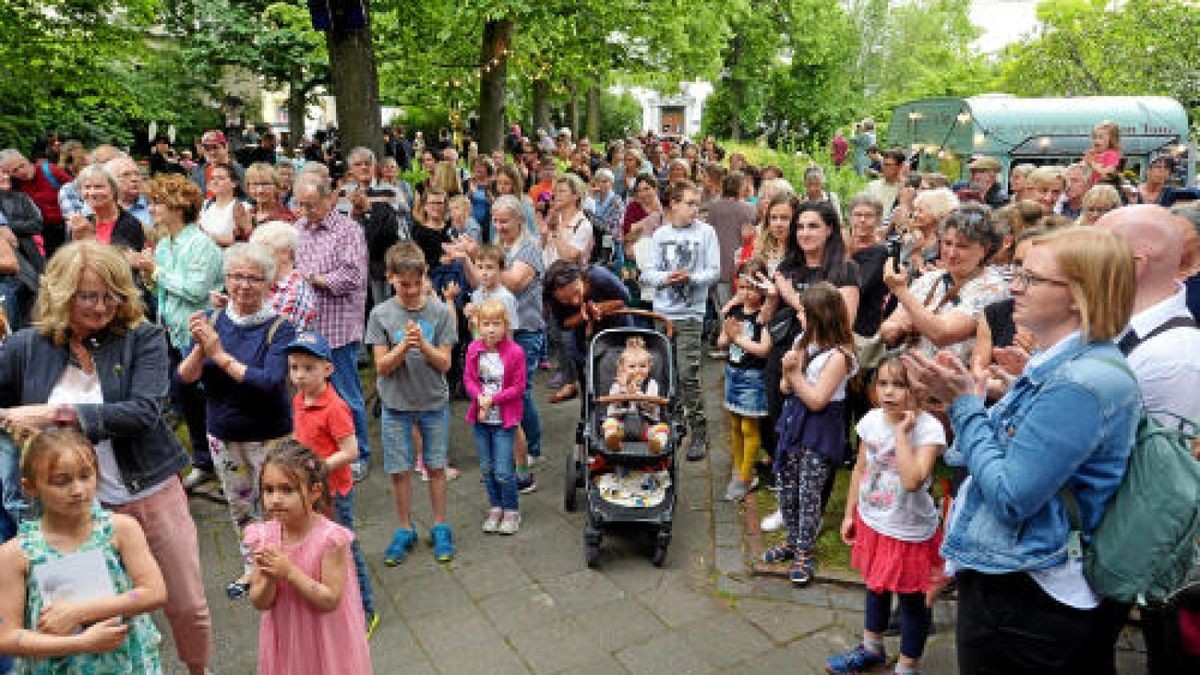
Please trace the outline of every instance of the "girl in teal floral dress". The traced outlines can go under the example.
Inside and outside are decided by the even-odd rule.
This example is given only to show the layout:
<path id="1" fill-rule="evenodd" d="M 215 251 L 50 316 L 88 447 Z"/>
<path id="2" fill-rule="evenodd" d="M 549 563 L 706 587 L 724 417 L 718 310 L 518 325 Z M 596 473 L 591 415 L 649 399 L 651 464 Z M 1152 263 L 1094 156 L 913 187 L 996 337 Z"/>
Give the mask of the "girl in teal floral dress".
<path id="1" fill-rule="evenodd" d="M 42 507 L 43 518 L 22 523 L 17 537 L 0 547 L 0 635 L 0 652 L 17 656 L 14 673 L 59 674 L 161 674 L 159 651 L 160 636 L 147 613 L 164 605 L 167 590 L 137 520 L 95 507 L 98 467 L 92 444 L 75 430 L 55 429 L 39 433 L 30 443 L 21 461 L 22 487 Z"/>

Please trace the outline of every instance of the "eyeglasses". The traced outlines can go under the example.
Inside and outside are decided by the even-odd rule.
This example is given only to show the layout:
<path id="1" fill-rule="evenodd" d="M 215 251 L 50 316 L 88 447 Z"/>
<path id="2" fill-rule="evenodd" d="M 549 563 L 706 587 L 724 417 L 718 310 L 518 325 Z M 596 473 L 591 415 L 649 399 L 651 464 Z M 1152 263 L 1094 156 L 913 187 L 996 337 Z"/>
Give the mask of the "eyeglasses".
<path id="1" fill-rule="evenodd" d="M 1033 273 L 1023 268 L 1019 268 L 1013 271 L 1011 283 L 1012 287 L 1024 290 L 1031 286 L 1040 284 L 1045 285 L 1067 286 L 1069 284 L 1065 281 L 1051 278 Z"/>
<path id="2" fill-rule="evenodd" d="M 263 283 L 266 277 L 237 274 L 228 274 L 225 276 L 227 284 L 255 285 Z"/>
<path id="3" fill-rule="evenodd" d="M 218 145 L 203 145 L 202 148 L 207 151 L 213 151 L 218 150 L 222 147 Z"/>
<path id="4" fill-rule="evenodd" d="M 73 297 L 75 301 L 84 306 L 95 308 L 99 306 L 115 307 L 119 307 L 125 303 L 125 298 L 110 291 L 101 292 L 89 291 L 81 291 L 75 293 Z"/>

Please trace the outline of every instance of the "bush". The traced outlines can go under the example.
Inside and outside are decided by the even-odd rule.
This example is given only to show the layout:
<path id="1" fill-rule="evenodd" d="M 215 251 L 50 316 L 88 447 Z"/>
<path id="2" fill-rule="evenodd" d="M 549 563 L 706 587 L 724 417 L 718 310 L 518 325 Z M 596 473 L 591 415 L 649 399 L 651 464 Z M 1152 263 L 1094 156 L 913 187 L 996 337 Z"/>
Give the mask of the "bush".
<path id="1" fill-rule="evenodd" d="M 600 105 L 599 138 L 592 141 L 606 141 L 623 137 L 640 132 L 642 125 L 642 107 L 630 93 L 625 93 L 618 95 L 606 91 L 601 94 Z M 581 119 L 582 128 L 587 129 L 586 106 L 584 106 L 584 114 Z"/>
<path id="2" fill-rule="evenodd" d="M 738 152 L 744 153 L 751 164 L 759 168 L 769 165 L 775 165 L 781 168 L 785 177 L 800 194 L 803 190 L 803 172 L 810 166 L 816 164 L 824 169 L 826 176 L 826 189 L 837 193 L 843 206 L 848 206 L 850 200 L 865 187 L 867 180 L 855 173 L 849 159 L 839 168 L 834 167 L 830 151 L 827 146 L 810 147 L 806 150 L 785 151 L 743 143 L 721 142 L 727 153 Z"/>

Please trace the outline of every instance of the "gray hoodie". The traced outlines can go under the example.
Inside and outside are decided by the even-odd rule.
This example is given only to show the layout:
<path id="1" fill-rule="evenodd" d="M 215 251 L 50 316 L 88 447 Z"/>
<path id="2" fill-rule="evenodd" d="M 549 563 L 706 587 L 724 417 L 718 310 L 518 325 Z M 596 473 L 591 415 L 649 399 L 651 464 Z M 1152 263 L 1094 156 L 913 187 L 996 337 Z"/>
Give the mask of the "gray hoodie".
<path id="1" fill-rule="evenodd" d="M 640 282 L 655 288 L 653 303 L 654 310 L 673 320 L 690 319 L 703 320 L 709 288 L 718 280 L 720 271 L 720 251 L 717 237 L 711 225 L 698 221 L 694 221 L 685 227 L 668 224 L 656 228 L 651 238 L 652 243 L 648 264 L 641 271 Z M 665 285 L 666 276 L 677 270 L 686 270 L 691 278 L 686 283 Z"/>

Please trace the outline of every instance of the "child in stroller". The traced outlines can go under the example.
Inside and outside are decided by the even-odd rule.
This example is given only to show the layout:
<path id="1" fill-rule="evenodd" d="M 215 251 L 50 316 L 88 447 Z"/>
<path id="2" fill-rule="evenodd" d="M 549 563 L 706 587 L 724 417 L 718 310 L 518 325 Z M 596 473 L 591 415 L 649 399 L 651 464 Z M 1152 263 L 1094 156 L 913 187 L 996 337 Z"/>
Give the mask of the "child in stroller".
<path id="1" fill-rule="evenodd" d="M 609 403 L 601 429 L 606 447 L 612 451 L 619 451 L 623 442 L 628 440 L 645 441 L 649 452 L 656 454 L 661 452 L 669 437 L 669 427 L 663 419 L 661 404 L 641 401 L 623 401 Z M 627 339 L 624 348 L 618 358 L 617 372 L 609 391 L 609 395 L 625 396 L 634 395 L 657 397 L 661 395 L 658 381 L 648 376 L 652 369 L 652 356 L 643 338 L 634 336 Z"/>

